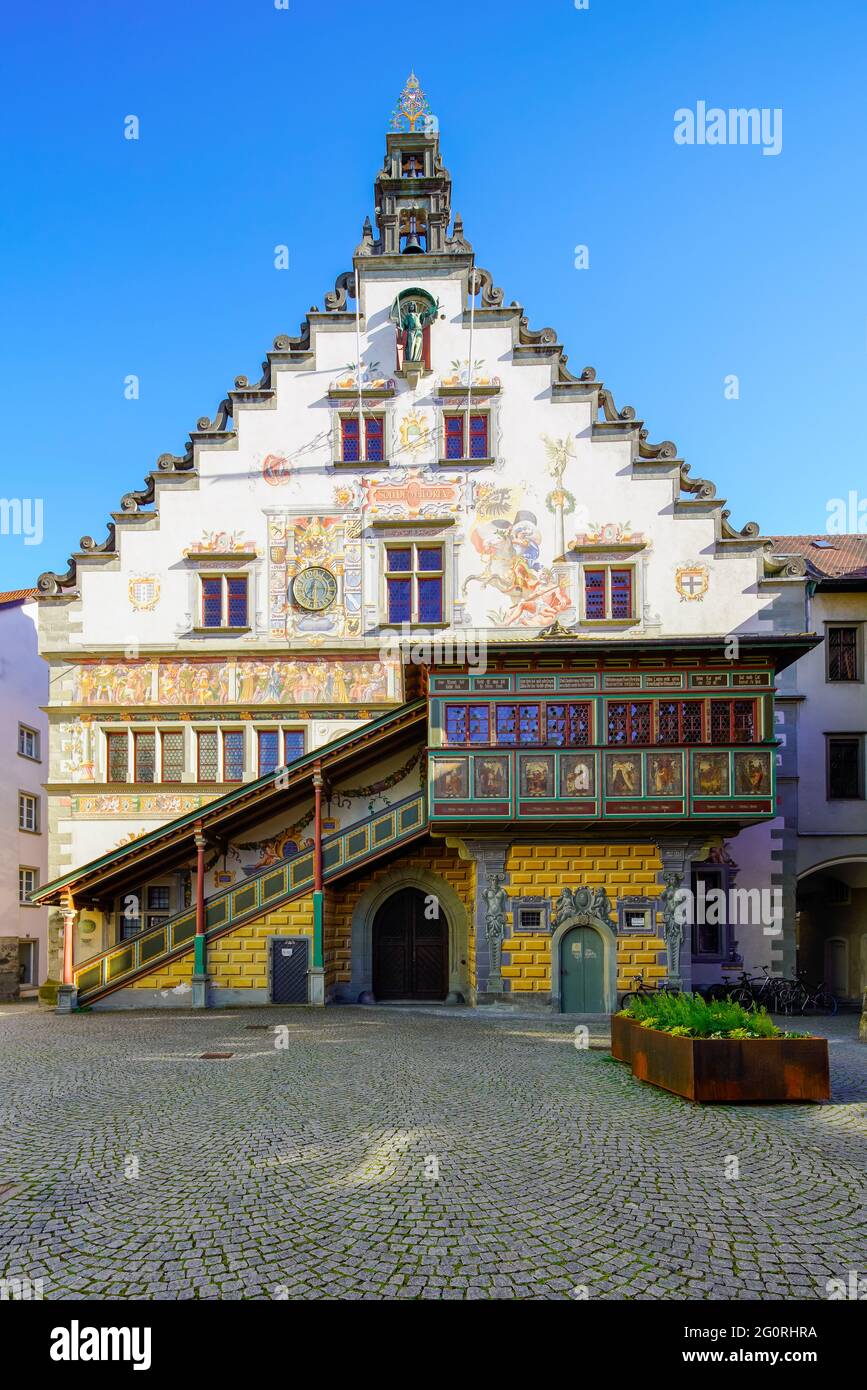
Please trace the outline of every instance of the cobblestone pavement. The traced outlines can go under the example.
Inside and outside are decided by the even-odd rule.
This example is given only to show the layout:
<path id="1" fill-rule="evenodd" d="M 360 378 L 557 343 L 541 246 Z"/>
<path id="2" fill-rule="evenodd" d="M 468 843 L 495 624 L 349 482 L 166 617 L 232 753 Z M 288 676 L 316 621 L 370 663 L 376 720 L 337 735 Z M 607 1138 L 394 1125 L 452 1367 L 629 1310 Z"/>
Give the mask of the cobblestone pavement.
<path id="1" fill-rule="evenodd" d="M 638 1298 L 824 1299 L 826 1280 L 867 1268 L 867 1053 L 852 1015 L 829 1023 L 834 1099 L 831 1105 L 697 1107 L 635 1081 L 607 1055 L 607 1032 L 599 1020 L 591 1022 L 591 1049 L 575 1049 L 572 1020 L 429 1008 L 242 1010 L 229 1013 L 45 1015 L 30 1006 L 0 1006 L 3 1091 L 0 1103 L 0 1267 L 5 1275 L 42 1279 L 45 1298 Z M 286 1024 L 288 1047 L 274 1047 L 277 1023 Z M 229 1059 L 202 1060 L 203 1052 L 229 1052 Z M 732 1156 L 741 1176 L 725 1178 Z"/>

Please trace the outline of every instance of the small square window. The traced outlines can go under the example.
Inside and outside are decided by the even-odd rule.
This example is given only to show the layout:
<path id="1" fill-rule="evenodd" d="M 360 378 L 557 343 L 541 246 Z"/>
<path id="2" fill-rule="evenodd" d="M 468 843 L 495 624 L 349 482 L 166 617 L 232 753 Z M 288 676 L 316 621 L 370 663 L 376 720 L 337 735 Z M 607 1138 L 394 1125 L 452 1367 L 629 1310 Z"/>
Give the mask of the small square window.
<path id="1" fill-rule="evenodd" d="M 828 742 L 828 799 L 860 799 L 864 796 L 863 781 L 863 745 L 861 737 L 829 737 Z"/>
<path id="2" fill-rule="evenodd" d="M 27 867 L 19 867 L 18 874 L 18 899 L 20 904 L 28 904 L 32 893 L 39 887 L 39 874 L 37 868 Z"/>
<path id="3" fill-rule="evenodd" d="M 18 729 L 18 751 L 20 755 L 36 761 L 41 760 L 40 743 L 40 736 L 39 732 L 27 726 L 19 724 Z"/>
<path id="4" fill-rule="evenodd" d="M 385 570 L 386 602 L 386 619 L 389 624 L 399 624 L 406 622 L 429 624 L 442 622 L 444 606 L 443 563 L 443 547 L 439 545 L 418 544 L 410 546 L 386 546 Z"/>
<path id="5" fill-rule="evenodd" d="M 826 636 L 827 646 L 827 678 L 829 682 L 854 682 L 861 679 L 859 629 L 856 625 L 834 625 L 828 627 Z"/>

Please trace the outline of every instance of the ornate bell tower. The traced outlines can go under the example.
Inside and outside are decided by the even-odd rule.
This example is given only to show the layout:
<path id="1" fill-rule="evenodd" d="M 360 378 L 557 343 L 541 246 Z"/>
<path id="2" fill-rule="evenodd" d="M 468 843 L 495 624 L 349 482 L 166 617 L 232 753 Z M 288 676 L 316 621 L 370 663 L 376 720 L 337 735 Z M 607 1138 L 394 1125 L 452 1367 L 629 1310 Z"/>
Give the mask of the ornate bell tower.
<path id="1" fill-rule="evenodd" d="M 447 235 L 451 212 L 451 178 L 441 159 L 437 124 L 415 74 L 411 72 L 392 117 L 384 164 L 374 183 L 375 213 L 378 236 L 375 240 L 369 219 L 365 220 L 362 241 L 355 254 L 375 256 L 422 255 L 436 256 L 464 253 L 472 250 L 463 239 L 460 218 L 456 218 L 453 236 Z"/>

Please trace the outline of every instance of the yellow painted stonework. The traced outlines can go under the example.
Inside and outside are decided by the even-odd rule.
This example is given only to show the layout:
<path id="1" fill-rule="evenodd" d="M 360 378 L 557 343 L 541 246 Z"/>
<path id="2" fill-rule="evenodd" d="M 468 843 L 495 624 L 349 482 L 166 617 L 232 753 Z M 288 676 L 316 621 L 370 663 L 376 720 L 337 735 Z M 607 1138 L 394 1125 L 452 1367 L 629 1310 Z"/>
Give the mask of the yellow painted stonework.
<path id="1" fill-rule="evenodd" d="M 475 883 L 473 862 L 461 859 L 456 851 L 437 843 L 409 847 L 404 855 L 397 856 L 386 865 L 344 885 L 338 884 L 326 890 L 324 906 L 324 939 L 323 946 L 326 989 L 351 981 L 351 937 L 353 912 L 359 900 L 368 889 L 388 876 L 393 869 L 415 866 L 443 879 L 467 908 L 470 923 L 468 964 L 471 984 L 475 988 L 475 934 L 473 930 Z"/>
<path id="2" fill-rule="evenodd" d="M 265 916 L 219 938 L 208 948 L 208 974 L 211 985 L 216 988 L 235 988 L 266 989 L 268 985 L 268 938 L 274 936 L 313 936 L 313 901 L 311 893 L 271 911 Z"/>
<path id="3" fill-rule="evenodd" d="M 620 895 L 658 897 L 664 888 L 656 879 L 662 867 L 656 845 L 641 843 L 633 845 L 576 844 L 528 846 L 516 844 L 509 852 L 505 865 L 511 881 L 505 887 L 511 899 L 530 895 L 548 897 L 554 905 L 563 887 L 605 888 L 616 912 Z M 515 933 L 510 927 L 503 945 L 502 975 L 512 993 L 551 991 L 551 937 L 537 933 Z M 666 966 L 658 963 L 658 954 L 666 948 L 661 936 L 618 937 L 617 950 L 617 990 L 630 989 L 637 974 L 650 983 L 666 974 Z"/>
<path id="4" fill-rule="evenodd" d="M 193 956 L 192 952 L 155 970 L 131 982 L 128 988 L 153 990 L 172 989 L 182 982 L 191 983 L 193 971 Z"/>

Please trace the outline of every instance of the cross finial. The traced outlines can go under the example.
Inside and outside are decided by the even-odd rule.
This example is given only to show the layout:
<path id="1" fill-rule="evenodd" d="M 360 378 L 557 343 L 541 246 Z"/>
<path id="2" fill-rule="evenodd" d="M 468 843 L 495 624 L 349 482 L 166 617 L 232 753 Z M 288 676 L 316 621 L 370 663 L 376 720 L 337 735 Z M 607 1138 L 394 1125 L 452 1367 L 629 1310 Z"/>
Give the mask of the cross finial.
<path id="1" fill-rule="evenodd" d="M 431 114 L 427 99 L 414 72 L 411 71 L 391 118 L 391 130 L 397 132 L 407 131 L 414 132 L 418 123 Z"/>

